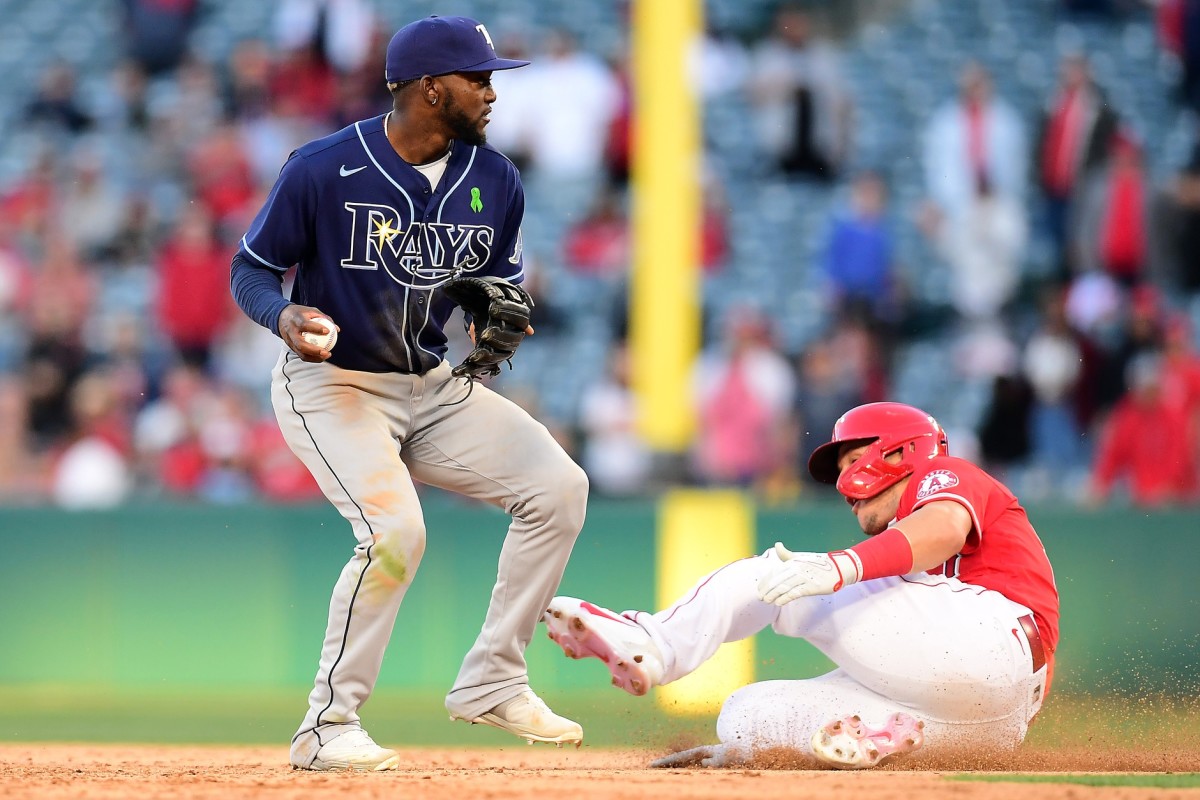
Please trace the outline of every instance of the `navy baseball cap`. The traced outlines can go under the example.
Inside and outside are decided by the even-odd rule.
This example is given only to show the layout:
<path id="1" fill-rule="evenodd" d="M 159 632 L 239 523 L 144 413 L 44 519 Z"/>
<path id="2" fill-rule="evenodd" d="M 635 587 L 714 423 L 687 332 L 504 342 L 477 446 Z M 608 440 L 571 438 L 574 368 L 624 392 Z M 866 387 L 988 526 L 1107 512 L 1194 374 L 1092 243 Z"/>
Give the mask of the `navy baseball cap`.
<path id="1" fill-rule="evenodd" d="M 408 24 L 395 33 L 386 49 L 385 82 L 394 83 L 415 79 L 425 75 L 436 76 L 456 72 L 505 70 L 529 65 L 528 61 L 498 58 L 490 35 L 485 27 L 476 20 L 465 17 L 443 17 L 434 15 Z"/>

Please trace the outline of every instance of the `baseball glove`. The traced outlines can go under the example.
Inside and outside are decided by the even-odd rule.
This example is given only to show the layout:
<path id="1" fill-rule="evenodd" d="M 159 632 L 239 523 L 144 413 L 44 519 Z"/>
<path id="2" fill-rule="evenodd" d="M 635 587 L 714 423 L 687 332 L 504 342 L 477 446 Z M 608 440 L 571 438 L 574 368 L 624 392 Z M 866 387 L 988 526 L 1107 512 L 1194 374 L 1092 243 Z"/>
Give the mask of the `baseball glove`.
<path id="1" fill-rule="evenodd" d="M 484 376 L 493 376 L 499 373 L 501 363 L 510 360 L 525 337 L 534 301 L 524 289 L 501 278 L 489 276 L 465 276 L 452 279 L 442 287 L 447 297 L 465 311 L 468 325 L 473 321 L 475 328 L 475 347 L 458 366 L 453 368 L 452 375 L 459 377 L 466 376 L 472 380 Z"/>

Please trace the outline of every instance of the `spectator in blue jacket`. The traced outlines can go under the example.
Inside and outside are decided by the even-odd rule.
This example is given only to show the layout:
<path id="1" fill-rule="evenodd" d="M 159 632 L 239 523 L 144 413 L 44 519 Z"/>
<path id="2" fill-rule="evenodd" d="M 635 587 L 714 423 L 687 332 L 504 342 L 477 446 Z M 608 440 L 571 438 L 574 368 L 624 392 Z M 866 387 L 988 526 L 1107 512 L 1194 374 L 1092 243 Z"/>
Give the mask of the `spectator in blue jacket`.
<path id="1" fill-rule="evenodd" d="M 824 266 L 826 277 L 835 307 L 866 306 L 871 317 L 878 319 L 890 318 L 895 308 L 895 289 L 893 271 L 893 238 L 886 222 L 887 188 L 881 175 L 872 171 L 864 171 L 855 177 L 851 186 L 849 203 L 844 211 L 834 216 Z"/>

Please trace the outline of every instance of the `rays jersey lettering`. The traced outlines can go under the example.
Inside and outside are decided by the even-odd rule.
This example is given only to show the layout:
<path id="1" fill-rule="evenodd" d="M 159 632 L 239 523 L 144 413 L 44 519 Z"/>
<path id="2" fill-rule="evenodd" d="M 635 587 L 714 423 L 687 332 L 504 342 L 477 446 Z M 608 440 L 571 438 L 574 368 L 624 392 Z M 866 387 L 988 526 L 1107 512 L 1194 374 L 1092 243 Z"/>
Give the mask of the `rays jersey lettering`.
<path id="1" fill-rule="evenodd" d="M 385 270 L 397 284 L 417 288 L 436 286 L 455 273 L 473 271 L 490 260 L 495 233 L 491 226 L 432 222 L 428 223 L 414 222 L 402 228 L 400 212 L 394 207 L 375 203 L 347 202 L 343 206 L 351 218 L 350 253 L 339 263 L 346 269 Z"/>
<path id="2" fill-rule="evenodd" d="M 343 368 L 377 372 L 392 371 L 422 373 L 440 363 L 448 347 L 443 329 L 455 308 L 438 288 L 458 272 L 497 276 L 519 283 L 524 276 L 520 230 L 525 197 L 518 174 L 511 162 L 491 147 L 454 144 L 437 187 L 398 155 L 387 140 L 382 116 L 362 121 L 298 148 L 284 165 L 270 195 L 242 241 L 242 251 L 249 262 L 280 273 L 296 266 L 291 300 L 323 310 L 341 327 L 338 346 L 330 361 Z"/>

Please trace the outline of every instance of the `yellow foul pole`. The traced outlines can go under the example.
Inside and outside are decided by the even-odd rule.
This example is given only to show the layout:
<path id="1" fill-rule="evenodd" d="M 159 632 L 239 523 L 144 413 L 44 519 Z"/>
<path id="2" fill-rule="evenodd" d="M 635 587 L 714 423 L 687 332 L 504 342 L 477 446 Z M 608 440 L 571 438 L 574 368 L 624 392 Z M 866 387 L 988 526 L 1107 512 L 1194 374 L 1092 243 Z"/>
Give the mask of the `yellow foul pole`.
<path id="1" fill-rule="evenodd" d="M 632 172 L 632 210 L 633 264 L 630 294 L 630 345 L 633 387 L 639 402 L 639 433 L 654 450 L 678 453 L 687 447 L 695 430 L 688 377 L 699 345 L 700 299 L 698 270 L 700 199 L 700 109 L 690 57 L 702 31 L 702 0 L 634 0 L 632 26 L 633 86 L 635 95 Z"/>
<path id="2" fill-rule="evenodd" d="M 632 229 L 634 245 L 630 300 L 630 345 L 633 385 L 639 404 L 639 433 L 653 449 L 669 455 L 685 452 L 695 431 L 690 375 L 700 342 L 699 223 L 701 212 L 701 115 L 692 58 L 702 31 L 702 0 L 634 0 L 632 25 L 634 94 L 633 206 Z M 660 503 L 657 524 L 657 607 L 670 605 L 702 575 L 753 551 L 754 519 L 752 504 L 740 493 L 679 490 L 667 493 Z M 690 676 L 656 690 L 657 703 L 672 713 L 713 713 L 731 692 L 754 679 L 754 642 L 750 639 L 722 646 L 713 658 Z"/>
<path id="3" fill-rule="evenodd" d="M 745 493 L 733 490 L 724 491 L 679 489 L 666 494 L 658 507 L 656 607 L 662 609 L 688 595 L 692 587 L 705 575 L 752 553 L 754 545 L 754 506 Z M 657 703 L 671 714 L 714 714 L 730 694 L 754 680 L 755 644 L 753 637 L 722 645 L 714 655 L 698 669 L 685 677 L 656 690 Z"/>

